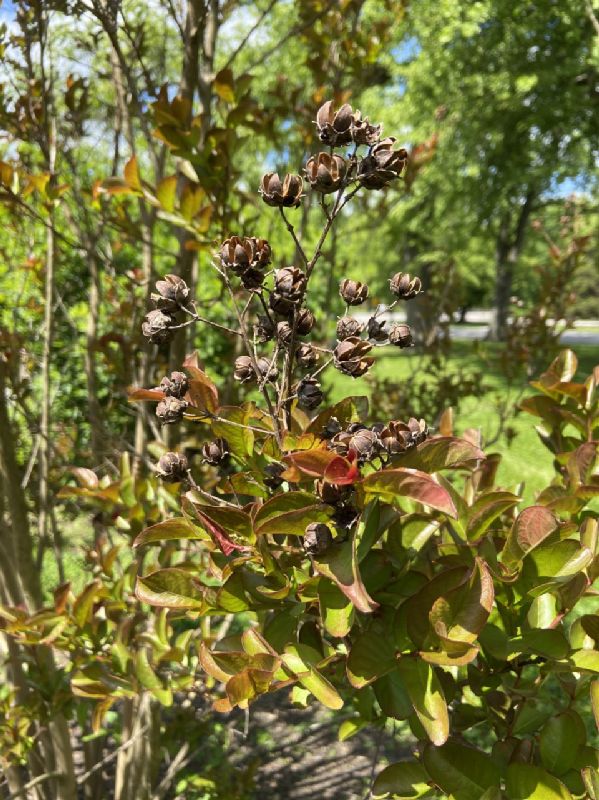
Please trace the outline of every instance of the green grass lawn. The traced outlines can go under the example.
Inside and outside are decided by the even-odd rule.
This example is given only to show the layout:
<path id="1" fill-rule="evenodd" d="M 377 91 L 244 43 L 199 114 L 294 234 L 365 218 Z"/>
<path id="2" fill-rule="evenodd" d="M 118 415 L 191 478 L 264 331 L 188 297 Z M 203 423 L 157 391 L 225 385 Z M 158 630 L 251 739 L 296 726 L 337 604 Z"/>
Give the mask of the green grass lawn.
<path id="1" fill-rule="evenodd" d="M 506 488 L 523 483 L 522 494 L 526 502 L 532 501 L 535 495 L 552 480 L 552 456 L 539 439 L 534 426 L 540 421 L 527 414 L 519 412 L 515 406 L 522 389 L 527 393 L 533 393 L 524 380 L 510 387 L 494 359 L 500 345 L 484 342 L 453 342 L 448 368 L 455 371 L 466 368 L 483 368 L 485 373 L 484 383 L 487 389 L 481 397 L 470 397 L 462 400 L 455 416 L 456 433 L 460 434 L 467 428 L 480 429 L 485 443 L 496 438 L 499 421 L 499 408 L 508 403 L 509 415 L 507 425 L 513 433 L 512 437 L 501 436 L 488 448 L 488 452 L 499 452 L 502 456 L 497 482 Z M 415 350 L 401 351 L 384 348 L 372 369 L 377 377 L 391 379 L 399 385 L 411 377 L 415 359 L 421 358 Z M 324 380 L 334 402 L 349 394 L 368 394 L 371 390 L 365 381 L 352 379 L 330 370 Z M 591 346 L 579 346 L 574 349 L 579 360 L 578 380 L 584 379 L 599 360 L 597 349 Z M 430 367 L 425 358 L 421 367 L 425 372 Z"/>

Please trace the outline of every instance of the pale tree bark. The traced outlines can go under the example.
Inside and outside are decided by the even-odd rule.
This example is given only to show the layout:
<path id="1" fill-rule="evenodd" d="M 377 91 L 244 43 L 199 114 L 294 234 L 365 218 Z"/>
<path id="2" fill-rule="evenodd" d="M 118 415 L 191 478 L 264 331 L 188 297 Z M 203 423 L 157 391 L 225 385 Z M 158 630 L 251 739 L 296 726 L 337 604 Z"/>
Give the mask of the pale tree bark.
<path id="1" fill-rule="evenodd" d="M 509 320 L 510 299 L 512 295 L 512 290 L 514 271 L 524 244 L 530 216 L 536 200 L 536 192 L 533 188 L 529 188 L 519 209 L 505 211 L 500 219 L 495 252 L 496 268 L 495 307 L 489 335 L 492 340 L 502 340 L 505 336 Z"/>

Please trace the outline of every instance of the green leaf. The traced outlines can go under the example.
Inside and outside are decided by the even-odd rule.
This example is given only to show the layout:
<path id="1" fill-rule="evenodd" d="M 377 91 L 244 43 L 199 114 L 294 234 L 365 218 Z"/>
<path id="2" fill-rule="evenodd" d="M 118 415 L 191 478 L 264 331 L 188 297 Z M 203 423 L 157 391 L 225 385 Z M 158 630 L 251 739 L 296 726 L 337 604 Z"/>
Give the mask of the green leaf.
<path id="1" fill-rule="evenodd" d="M 314 522 L 325 522 L 331 517 L 331 507 L 324 504 L 315 502 L 315 496 L 305 492 L 288 492 L 276 496 L 267 502 L 258 510 L 254 522 L 256 535 L 281 534 L 304 535 L 306 526 Z"/>
<path id="2" fill-rule="evenodd" d="M 99 580 L 95 580 L 84 589 L 77 597 L 73 605 L 73 615 L 78 626 L 82 627 L 88 622 L 92 612 L 94 602 L 102 590 L 102 584 Z"/>
<path id="3" fill-rule="evenodd" d="M 134 541 L 133 546 L 138 547 L 142 545 L 164 541 L 199 539 L 203 538 L 194 527 L 187 519 L 182 517 L 168 519 L 146 528 L 140 533 Z"/>
<path id="4" fill-rule="evenodd" d="M 204 606 L 203 595 L 203 588 L 200 582 L 194 578 L 192 574 L 184 570 L 176 568 L 166 568 L 154 572 L 144 577 L 138 576 L 135 589 L 136 597 L 141 601 L 154 606 L 184 609 L 199 609 Z"/>
<path id="5" fill-rule="evenodd" d="M 493 580 L 485 563 L 482 559 L 476 558 L 475 565 L 468 583 L 461 586 L 436 600 L 431 609 L 429 617 L 435 631 L 442 638 L 457 642 L 470 643 L 474 642 L 485 624 L 493 607 L 494 597 Z"/>
<path id="6" fill-rule="evenodd" d="M 343 701 L 338 693 L 331 683 L 313 666 L 305 661 L 299 653 L 297 648 L 289 648 L 281 656 L 282 663 L 297 677 L 302 686 L 311 692 L 322 704 L 331 709 L 337 710 L 343 707 Z"/>
<path id="7" fill-rule="evenodd" d="M 365 613 L 371 613 L 379 606 L 369 595 L 365 588 L 360 575 L 356 555 L 355 536 L 352 539 L 341 544 L 333 544 L 326 553 L 319 557 L 315 557 L 313 562 L 316 572 L 333 581 L 339 588 L 344 595 L 350 599 L 356 609 Z"/>
<path id="8" fill-rule="evenodd" d="M 404 657 L 399 660 L 397 669 L 411 701 L 417 716 L 431 741 L 438 746 L 445 743 L 449 734 L 449 722 L 447 706 L 441 685 L 433 667 L 419 658 L 409 657 Z"/>
<path id="9" fill-rule="evenodd" d="M 564 634 L 561 630 L 553 629 L 533 629 L 522 633 L 521 640 L 521 648 L 520 652 L 532 652 L 543 656 L 547 658 L 562 659 L 566 657 L 570 650 L 569 644 Z M 512 647 L 516 640 L 512 640 Z"/>
<path id="10" fill-rule="evenodd" d="M 480 538 L 487 530 L 494 521 L 505 512 L 514 507 L 519 503 L 521 498 L 509 492 L 490 492 L 479 497 L 475 502 L 468 510 L 467 534 L 469 541 L 474 541 Z"/>
<path id="11" fill-rule="evenodd" d="M 413 707 L 408 694 L 402 682 L 398 670 L 394 671 L 380 678 L 372 685 L 375 695 L 384 714 L 395 719 L 407 719 L 413 712 Z"/>
<path id="12" fill-rule="evenodd" d="M 216 74 L 213 86 L 216 93 L 221 99 L 227 103 L 231 104 L 235 102 L 234 80 L 232 70 L 229 68 L 225 68 Z"/>
<path id="13" fill-rule="evenodd" d="M 561 782 L 543 769 L 532 765 L 519 763 L 513 763 L 508 766 L 506 786 L 507 795 L 512 800 L 572 800 L 571 794 Z"/>
<path id="14" fill-rule="evenodd" d="M 338 741 L 343 742 L 350 738 L 368 725 L 368 722 L 359 718 L 354 718 L 356 719 L 345 720 L 341 725 L 338 732 Z"/>
<path id="15" fill-rule="evenodd" d="M 427 771 L 435 783 L 445 794 L 450 795 L 456 800 L 480 800 L 482 794 L 488 790 L 500 786 L 501 774 L 498 766 L 490 756 L 472 747 L 450 740 L 441 747 L 427 745 L 424 751 L 423 760 Z"/>
<path id="16" fill-rule="evenodd" d="M 435 481 L 429 474 L 413 469 L 400 468 L 396 469 L 387 469 L 372 473 L 365 478 L 362 483 L 364 491 L 368 494 L 374 494 L 383 498 L 390 503 L 394 503 L 403 498 L 413 500 L 436 509 L 448 515 L 453 518 L 457 518 L 457 512 L 449 492 Z"/>
<path id="17" fill-rule="evenodd" d="M 356 638 L 352 645 L 347 659 L 346 668 L 349 681 L 356 688 L 361 688 L 371 683 L 387 673 L 393 671 L 397 665 L 396 653 L 389 636 L 381 623 L 374 621 L 367 630 Z"/>
<path id="18" fill-rule="evenodd" d="M 142 648 L 136 652 L 135 663 L 135 673 L 142 686 L 150 691 L 159 701 L 163 705 L 168 706 L 172 705 L 173 698 L 171 690 L 164 688 L 162 681 L 154 671 L 149 662 L 146 648 Z"/>
<path id="19" fill-rule="evenodd" d="M 254 450 L 255 432 L 250 429 L 239 426 L 244 425 L 249 426 L 254 408 L 250 405 L 242 407 L 220 407 L 219 412 L 220 419 L 212 422 L 211 427 L 214 436 L 226 439 L 231 452 L 243 461 L 248 457 L 252 456 Z"/>
<path id="20" fill-rule="evenodd" d="M 558 521 L 552 512 L 546 506 L 534 505 L 523 510 L 516 519 L 508 537 L 503 553 L 503 562 L 507 565 L 514 565 L 540 544 L 557 529 Z"/>
<path id="21" fill-rule="evenodd" d="M 163 179 L 159 182 L 156 188 L 156 196 L 163 209 L 168 212 L 173 212 L 175 207 L 177 182 L 177 176 L 171 176 Z"/>
<path id="22" fill-rule="evenodd" d="M 573 653 L 569 658 L 569 663 L 572 663 L 577 670 L 599 673 L 599 651 L 595 650 L 587 650 L 583 649 Z"/>
<path id="23" fill-rule="evenodd" d="M 430 778 L 425 768 L 418 762 L 413 760 L 394 763 L 385 768 L 377 777 L 374 782 L 372 792 L 373 797 L 383 797 L 390 793 L 401 800 L 410 800 L 414 798 L 420 798 L 433 793 L 429 784 Z"/>
<path id="24" fill-rule="evenodd" d="M 599 800 L 599 770 L 593 767 L 586 767 L 581 770 L 582 778 L 590 799 L 591 800 Z"/>
<path id="25" fill-rule="evenodd" d="M 485 459 L 483 451 L 467 440 L 454 437 L 437 436 L 426 441 L 416 449 L 408 452 L 402 459 L 402 464 L 432 473 L 440 470 L 454 468 L 458 466 Z"/>
<path id="26" fill-rule="evenodd" d="M 336 584 L 327 579 L 321 578 L 318 585 L 318 594 L 321 618 L 326 631 L 332 636 L 341 638 L 347 635 L 351 629 L 354 613 L 354 608 L 352 603 Z"/>
<path id="27" fill-rule="evenodd" d="M 584 725 L 579 715 L 572 710 L 568 710 L 548 720 L 541 731 L 540 736 L 540 752 L 542 761 L 545 768 L 552 773 L 559 776 L 568 771 L 573 765 L 578 751 L 584 744 L 586 740 L 586 733 Z"/>

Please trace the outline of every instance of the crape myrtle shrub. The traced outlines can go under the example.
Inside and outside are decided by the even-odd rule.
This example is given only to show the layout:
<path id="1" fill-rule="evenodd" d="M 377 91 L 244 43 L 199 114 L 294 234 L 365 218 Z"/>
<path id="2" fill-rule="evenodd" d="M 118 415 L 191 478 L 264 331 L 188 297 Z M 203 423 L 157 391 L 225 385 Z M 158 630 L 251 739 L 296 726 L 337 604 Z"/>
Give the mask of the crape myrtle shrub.
<path id="1" fill-rule="evenodd" d="M 539 435 L 555 456 L 555 480 L 525 509 L 518 494 L 494 485 L 499 455 L 483 453 L 477 432 L 454 438 L 449 414 L 432 433 L 422 419 L 369 420 L 366 400 L 357 394 L 325 409 L 319 378 L 327 367 L 359 379 L 370 370 L 377 346 L 411 347 L 409 326 L 387 323 L 387 310 L 419 294 L 420 280 L 401 273 L 390 278 L 390 306 L 377 306 L 364 326 L 352 316 L 351 308 L 368 303 L 368 287 L 361 282 L 359 268 L 340 283 L 340 314 L 335 343 L 317 340 L 318 308 L 310 308 L 310 278 L 324 263 L 322 248 L 341 211 L 357 191 L 380 191 L 403 175 L 407 153 L 347 105 L 337 110 L 328 102 L 317 113 L 317 131 L 325 149 L 308 160 L 303 177 L 264 175 L 260 192 L 295 242 L 296 264 L 271 271 L 271 246 L 258 236 L 230 236 L 216 254 L 214 266 L 230 298 L 233 321 L 226 325 L 198 317 L 189 288 L 175 275 L 158 282 L 143 331 L 155 344 L 166 342 L 181 325 L 210 325 L 240 342 L 240 354 L 229 367 L 249 399 L 241 406 L 222 406 L 215 385 L 194 355 L 155 387 L 132 390 L 131 400 L 154 401 L 160 423 L 193 425 L 202 439 L 201 455 L 165 452 L 156 466 L 163 485 L 125 473 L 117 484 L 80 469 L 80 487 L 67 490 L 93 500 L 134 539 L 135 559 L 124 568 L 109 540 L 101 541 L 91 555 L 95 579 L 76 597 L 67 586 L 57 591 L 54 607 L 30 616 L 20 609 L 3 609 L 4 630 L 28 645 L 34 667 L 37 644 L 66 650 L 71 660 L 59 684 L 47 689 L 34 712 L 7 700 L 0 730 L 12 746 L 8 758 L 21 759 L 28 712 L 51 716 L 54 707 L 80 696 L 95 704 L 94 725 L 100 727 L 109 707 L 144 690 L 165 706 L 173 703 L 173 692 L 198 685 L 210 692 L 217 712 L 246 707 L 259 695 L 282 689 L 299 705 L 317 701 L 334 710 L 346 707 L 343 737 L 366 726 L 382 728 L 391 720 L 406 720 L 416 741 L 410 758 L 379 771 L 373 786 L 374 796 L 482 798 L 599 798 L 599 758 L 592 744 L 591 705 L 599 717 L 599 630 L 596 607 L 599 403 L 596 390 L 599 368 L 583 383 L 575 382 L 576 358 L 566 350 L 533 385 L 537 393 L 523 402 L 523 410 L 537 417 Z M 320 197 L 324 225 L 314 252 L 306 252 L 291 220 L 307 184 Z M 218 621 L 241 612 L 241 617 L 229 636 Z M 145 603 L 158 607 L 153 625 L 142 611 Z"/>
<path id="2" fill-rule="evenodd" d="M 220 407 L 215 387 L 195 356 L 153 389 L 134 391 L 133 400 L 157 400 L 156 413 L 161 423 L 197 422 L 210 431 L 201 456 L 216 472 L 209 488 L 198 486 L 185 455 L 167 452 L 158 463 L 158 475 L 182 486 L 181 516 L 145 529 L 135 541 L 138 548 L 175 539 L 198 540 L 203 562 L 150 570 L 137 579 L 137 596 L 151 604 L 206 615 L 251 612 L 254 622 L 240 635 L 200 643 L 200 664 L 224 690 L 214 703 L 219 711 L 246 706 L 260 694 L 290 687 L 292 699 L 301 704 L 314 697 L 332 710 L 352 705 L 356 716 L 344 724 L 346 734 L 365 725 L 383 726 L 388 719 L 406 719 L 418 742 L 412 759 L 389 766 L 375 779 L 374 794 L 408 797 L 451 795 L 457 799 L 598 796 L 597 751 L 586 745 L 587 729 L 578 709 L 599 691 L 592 675 L 599 671 L 599 629 L 593 606 L 598 525 L 590 505 L 599 490 L 594 437 L 599 423 L 594 377 L 574 384 L 574 354 L 563 353 L 535 385 L 540 394 L 524 402 L 524 409 L 541 418 L 540 436 L 556 455 L 556 478 L 531 507 L 519 509 L 520 496 L 493 486 L 498 456 L 485 457 L 475 432 L 462 439 L 454 438 L 447 419 L 433 436 L 422 419 L 368 421 L 364 398 L 351 396 L 324 410 L 319 377 L 328 366 L 358 379 L 372 367 L 375 346 L 412 346 L 411 330 L 404 324 L 387 326 L 386 311 L 420 293 L 420 280 L 401 273 L 390 278 L 391 305 L 376 307 L 364 326 L 351 316 L 351 309 L 368 301 L 368 290 L 357 274 L 340 281 L 341 304 L 335 344 L 317 343 L 312 335 L 318 309 L 310 309 L 310 279 L 319 262 L 324 241 L 342 209 L 358 191 L 380 191 L 402 174 L 408 156 L 348 104 L 336 111 L 329 101 L 318 112 L 315 125 L 326 150 L 307 159 L 305 180 L 320 197 L 324 225 L 314 253 L 306 253 L 290 219 L 306 187 L 301 175 L 264 175 L 260 190 L 264 202 L 276 209 L 295 244 L 296 264 L 269 272 L 270 244 L 257 236 L 232 236 L 224 242 L 213 263 L 228 291 L 238 324 L 232 330 L 246 349 L 231 366 L 236 380 L 258 391 L 261 398 L 238 407 Z M 159 283 L 143 330 L 153 341 L 162 342 L 179 326 L 198 321 L 189 289 L 174 275 Z M 471 745 L 481 735 L 489 744 L 485 752 Z"/>

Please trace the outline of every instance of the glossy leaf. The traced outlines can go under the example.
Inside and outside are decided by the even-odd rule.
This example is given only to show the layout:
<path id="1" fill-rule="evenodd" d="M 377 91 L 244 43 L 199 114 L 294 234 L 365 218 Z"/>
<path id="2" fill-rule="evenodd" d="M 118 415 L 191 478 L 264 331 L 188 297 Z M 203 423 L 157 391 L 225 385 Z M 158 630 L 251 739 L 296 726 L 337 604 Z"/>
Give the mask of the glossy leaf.
<path id="1" fill-rule="evenodd" d="M 503 552 L 503 562 L 509 565 L 514 564 L 523 558 L 531 551 L 538 546 L 557 529 L 557 520 L 553 513 L 544 506 L 535 505 L 524 509 L 517 518 L 511 530 Z"/>
<path id="2" fill-rule="evenodd" d="M 257 535 L 282 534 L 303 535 L 307 526 L 314 522 L 326 522 L 331 514 L 331 507 L 321 503 L 315 503 L 314 495 L 302 492 L 289 492 L 280 494 L 269 500 L 258 510 L 254 522 L 255 531 Z"/>
<path id="3" fill-rule="evenodd" d="M 456 518 L 457 512 L 449 492 L 441 486 L 429 475 L 414 469 L 399 468 L 397 469 L 388 469 L 373 473 L 366 477 L 362 483 L 364 491 L 368 494 L 374 494 L 391 503 L 403 498 L 416 501 L 445 513 L 451 517 Z"/>
<path id="4" fill-rule="evenodd" d="M 456 800 L 480 800 L 481 796 L 488 790 L 500 786 L 501 774 L 498 766 L 492 758 L 479 750 L 456 741 L 450 740 L 440 748 L 429 745 L 424 750 L 423 759 L 425 767 L 434 782 L 445 794 L 450 795 Z"/>
<path id="5" fill-rule="evenodd" d="M 151 605 L 161 607 L 185 609 L 198 609 L 203 607 L 203 592 L 202 585 L 194 578 L 192 574 L 184 570 L 176 568 L 166 568 L 149 574 L 143 577 L 139 576 L 136 582 L 135 593 L 138 599 Z"/>
<path id="6" fill-rule="evenodd" d="M 540 754 L 544 767 L 553 774 L 559 776 L 567 772 L 573 765 L 579 749 L 584 745 L 586 738 L 585 726 L 578 714 L 571 709 L 548 719 L 540 733 Z"/>
<path id="7" fill-rule="evenodd" d="M 447 705 L 441 685 L 433 667 L 418 658 L 408 657 L 401 657 L 397 669 L 411 701 L 417 716 L 431 742 L 438 746 L 445 743 L 449 734 L 449 721 Z"/>
<path id="8" fill-rule="evenodd" d="M 430 778 L 425 768 L 418 762 L 414 760 L 397 762 L 388 766 L 378 775 L 373 784 L 372 792 L 373 798 L 383 797 L 389 794 L 402 800 L 409 800 L 424 797 L 433 793 L 429 784 Z"/>
<path id="9" fill-rule="evenodd" d="M 202 536 L 185 517 L 168 519 L 144 529 L 137 537 L 134 541 L 133 546 L 136 547 L 143 545 L 164 541 L 198 539 L 202 539 Z"/>
<path id="10" fill-rule="evenodd" d="M 493 607 L 494 597 L 494 589 L 492 577 L 483 559 L 477 558 L 469 581 L 446 595 L 437 599 L 432 606 L 429 617 L 436 633 L 441 637 L 452 641 L 468 643 L 474 642 L 485 624 Z"/>
<path id="11" fill-rule="evenodd" d="M 324 578 L 319 581 L 318 588 L 318 595 L 321 618 L 326 631 L 332 636 L 340 638 L 345 637 L 351 629 L 354 616 L 354 608 L 352 603 L 336 584 L 329 580 Z"/>
<path id="12" fill-rule="evenodd" d="M 510 800 L 572 800 L 572 796 L 563 783 L 543 769 L 529 764 L 517 763 L 511 763 L 507 771 L 506 789 Z"/>
<path id="13" fill-rule="evenodd" d="M 324 555 L 314 558 L 314 567 L 319 574 L 332 580 L 352 603 L 357 610 L 366 613 L 370 613 L 378 607 L 378 603 L 373 600 L 364 587 L 357 562 L 355 539 L 351 539 L 341 544 L 333 544 Z"/>
<path id="14" fill-rule="evenodd" d="M 389 637 L 380 623 L 374 621 L 368 629 L 356 638 L 350 649 L 346 664 L 347 675 L 350 683 L 356 688 L 362 688 L 395 669 L 397 665 L 397 660 L 395 650 Z"/>

